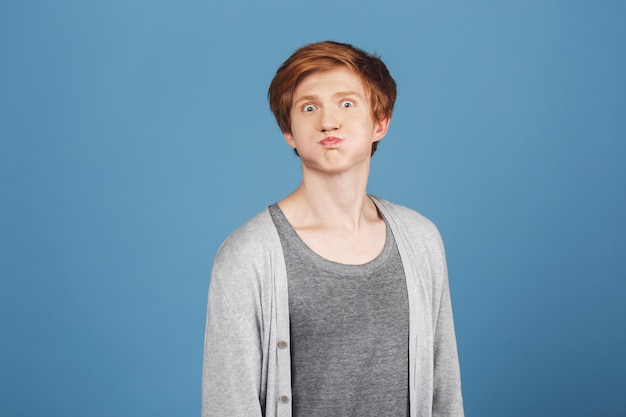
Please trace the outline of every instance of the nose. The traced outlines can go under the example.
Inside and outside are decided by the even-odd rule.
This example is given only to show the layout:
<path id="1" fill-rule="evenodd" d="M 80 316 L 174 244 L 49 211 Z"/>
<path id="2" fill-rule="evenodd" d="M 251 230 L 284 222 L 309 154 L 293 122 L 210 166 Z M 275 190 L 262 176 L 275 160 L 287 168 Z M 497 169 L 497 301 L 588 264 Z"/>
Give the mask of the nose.
<path id="1" fill-rule="evenodd" d="M 319 126 L 321 132 L 326 132 L 333 131 L 339 129 L 341 125 L 339 119 L 335 113 L 329 109 L 324 110 L 320 111 Z"/>

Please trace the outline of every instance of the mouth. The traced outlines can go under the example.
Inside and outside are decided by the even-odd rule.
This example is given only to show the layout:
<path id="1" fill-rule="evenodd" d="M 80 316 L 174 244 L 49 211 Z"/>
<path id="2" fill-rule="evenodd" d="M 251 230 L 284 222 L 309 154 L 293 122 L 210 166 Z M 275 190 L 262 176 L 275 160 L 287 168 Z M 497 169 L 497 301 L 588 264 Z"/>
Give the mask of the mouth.
<path id="1" fill-rule="evenodd" d="M 320 141 L 318 143 L 324 147 L 333 147 L 342 142 L 344 139 L 337 137 L 328 136 Z"/>

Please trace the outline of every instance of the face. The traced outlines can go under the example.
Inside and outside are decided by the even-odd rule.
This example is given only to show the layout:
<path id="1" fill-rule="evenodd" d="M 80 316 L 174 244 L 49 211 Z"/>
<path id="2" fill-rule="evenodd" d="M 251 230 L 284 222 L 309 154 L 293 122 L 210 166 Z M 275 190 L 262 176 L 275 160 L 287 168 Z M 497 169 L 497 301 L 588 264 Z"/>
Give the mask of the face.
<path id="1" fill-rule="evenodd" d="M 345 67 L 337 67 L 330 70 L 311 74 L 303 79 L 294 91 L 291 113 L 291 132 L 284 135 L 288 144 L 297 150 L 303 164 L 303 168 L 337 173 L 365 165 L 369 166 L 372 143 L 381 139 L 386 133 L 389 120 L 374 121 L 369 95 L 360 77 Z"/>

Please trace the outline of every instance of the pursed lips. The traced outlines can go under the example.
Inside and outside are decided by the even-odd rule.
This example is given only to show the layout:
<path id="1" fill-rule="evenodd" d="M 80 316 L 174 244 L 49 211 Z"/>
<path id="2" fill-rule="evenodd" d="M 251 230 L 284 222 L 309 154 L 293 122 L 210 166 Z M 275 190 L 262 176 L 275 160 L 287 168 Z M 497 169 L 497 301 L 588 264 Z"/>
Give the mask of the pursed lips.
<path id="1" fill-rule="evenodd" d="M 344 139 L 338 137 L 334 137 L 330 136 L 319 141 L 319 144 L 326 147 L 331 147 L 336 145 L 343 141 Z"/>

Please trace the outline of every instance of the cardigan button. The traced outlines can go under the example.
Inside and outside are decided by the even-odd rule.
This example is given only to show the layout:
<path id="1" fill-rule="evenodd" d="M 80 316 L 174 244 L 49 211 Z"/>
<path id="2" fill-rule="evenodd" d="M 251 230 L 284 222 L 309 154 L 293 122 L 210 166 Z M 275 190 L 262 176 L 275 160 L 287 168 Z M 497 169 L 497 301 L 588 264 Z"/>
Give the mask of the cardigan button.
<path id="1" fill-rule="evenodd" d="M 282 340 L 278 342 L 278 347 L 281 349 L 286 349 L 288 346 L 288 342 L 284 340 Z"/>
<path id="2" fill-rule="evenodd" d="M 289 397 L 286 395 L 284 395 L 280 397 L 280 402 L 284 404 L 290 403 L 289 402 Z"/>

